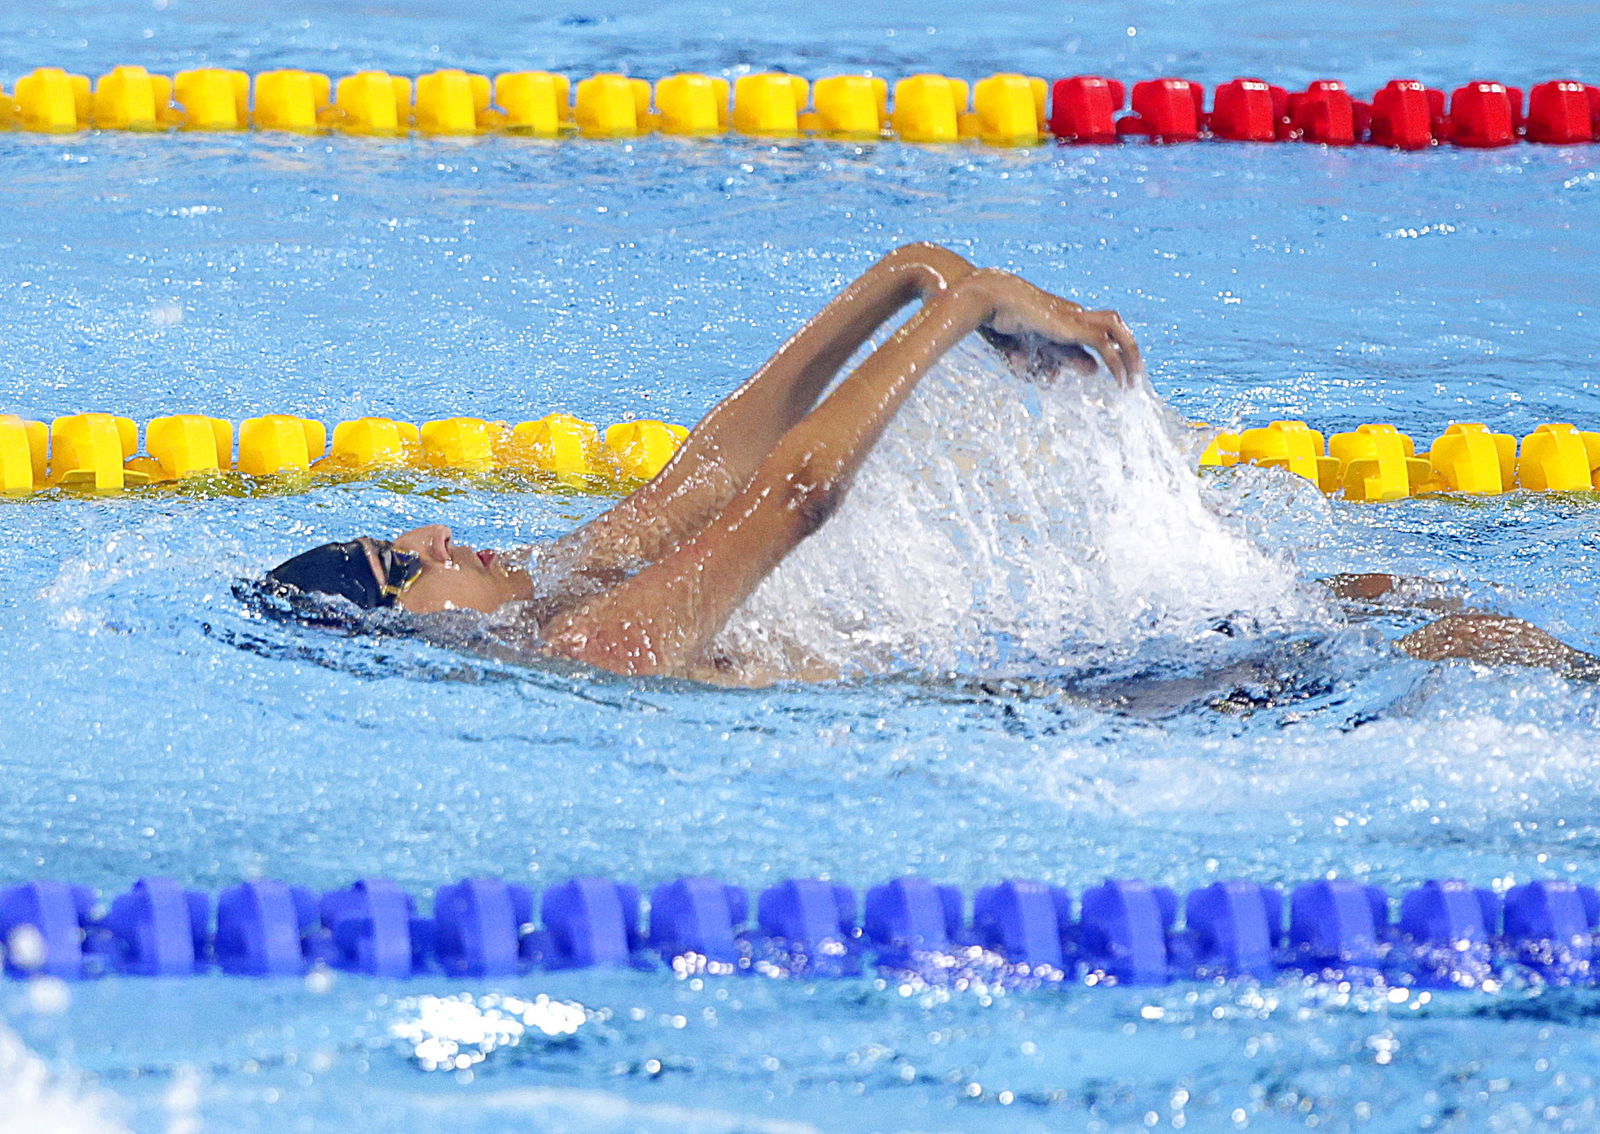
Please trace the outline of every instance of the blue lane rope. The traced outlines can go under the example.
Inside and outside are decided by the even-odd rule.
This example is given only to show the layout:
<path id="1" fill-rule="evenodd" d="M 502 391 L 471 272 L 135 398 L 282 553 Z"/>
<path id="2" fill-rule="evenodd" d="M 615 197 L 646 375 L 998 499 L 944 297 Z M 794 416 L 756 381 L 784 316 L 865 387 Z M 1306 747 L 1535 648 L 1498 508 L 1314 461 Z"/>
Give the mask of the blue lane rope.
<path id="1" fill-rule="evenodd" d="M 113 974 L 190 976 L 213 971 L 261 977 L 302 975 L 323 966 L 381 977 L 507 977 L 534 970 L 621 966 L 846 977 L 875 968 L 917 968 L 931 955 L 981 956 L 1030 978 L 1098 984 L 1160 984 L 1175 980 L 1298 974 L 1432 987 L 1486 987 L 1515 969 L 1567 984 L 1600 979 L 1600 891 L 1571 881 L 1549 879 L 1513 886 L 1504 894 L 1458 880 L 1429 880 L 1401 895 L 1397 919 L 1384 889 L 1347 880 L 1321 880 L 1296 886 L 1285 901 L 1283 890 L 1238 879 L 1192 889 L 1181 904 L 1174 889 L 1118 879 L 1085 889 L 1075 905 L 1066 888 L 1014 879 L 976 890 L 970 906 L 959 889 L 910 876 L 869 888 L 863 904 L 850 887 L 818 879 L 791 879 L 760 892 L 751 926 L 749 892 L 714 879 L 690 876 L 655 887 L 643 929 L 636 886 L 599 877 L 573 879 L 543 891 L 535 923 L 532 889 L 494 878 L 472 878 L 437 888 L 432 917 L 420 916 L 414 896 L 390 880 L 368 879 L 323 894 L 273 881 L 242 882 L 213 896 L 170 879 L 149 877 L 103 905 L 90 887 L 44 880 L 0 889 L 0 934 L 8 976 L 77 979 Z"/>

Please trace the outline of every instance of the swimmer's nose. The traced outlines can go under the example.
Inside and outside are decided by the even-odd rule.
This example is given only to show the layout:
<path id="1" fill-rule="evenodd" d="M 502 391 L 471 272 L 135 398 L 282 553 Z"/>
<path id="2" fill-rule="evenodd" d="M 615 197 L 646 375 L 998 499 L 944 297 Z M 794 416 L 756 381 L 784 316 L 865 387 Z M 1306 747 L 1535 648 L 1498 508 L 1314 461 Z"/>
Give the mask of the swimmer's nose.
<path id="1" fill-rule="evenodd" d="M 394 546 L 402 550 L 421 554 L 426 562 L 451 563 L 452 530 L 444 524 L 432 524 L 408 531 L 395 539 Z"/>

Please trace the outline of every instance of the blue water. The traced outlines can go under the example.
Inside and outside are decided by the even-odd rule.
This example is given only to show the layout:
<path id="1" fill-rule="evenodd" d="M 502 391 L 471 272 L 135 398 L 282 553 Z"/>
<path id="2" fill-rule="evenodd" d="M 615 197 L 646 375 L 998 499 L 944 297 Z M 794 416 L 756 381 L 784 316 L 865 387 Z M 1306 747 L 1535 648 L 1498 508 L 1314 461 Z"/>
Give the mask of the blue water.
<path id="1" fill-rule="evenodd" d="M 617 679 L 489 661 L 415 640 L 343 640 L 256 622 L 228 595 L 231 582 L 319 539 L 444 519 L 469 543 L 507 546 L 561 533 L 608 502 L 412 477 L 251 496 L 182 491 L 12 502 L 0 509 L 0 882 L 55 876 L 114 890 L 149 872 L 212 887 L 257 875 L 328 888 L 383 873 L 417 889 L 478 872 L 548 884 L 582 873 L 656 882 L 704 872 L 752 887 L 815 874 L 862 886 L 912 871 L 968 887 L 1016 875 L 1082 888 L 1112 874 L 1189 886 L 1232 875 L 1285 883 L 1336 873 L 1399 888 L 1439 874 L 1503 886 L 1537 876 L 1597 880 L 1595 693 L 1540 672 L 1423 666 L 1388 649 L 1416 612 L 1345 626 L 1295 581 L 1338 570 L 1390 570 L 1444 579 L 1478 605 L 1530 618 L 1584 649 L 1600 649 L 1594 500 L 1540 496 L 1344 505 L 1287 476 L 1247 469 L 1164 493 L 1159 432 L 1062 395 L 1042 398 L 967 357 L 930 381 L 849 505 L 743 617 L 747 636 L 769 627 L 839 650 L 846 594 L 898 663 L 864 650 L 850 682 L 746 692 Z M 42 419 L 68 412 L 443 416 L 697 419 L 841 285 L 898 242 L 930 238 L 1128 319 L 1144 345 L 1155 389 L 1184 417 L 1237 425 L 1298 416 L 1327 431 L 1390 420 L 1425 443 L 1455 419 L 1520 434 L 1547 420 L 1600 428 L 1595 372 L 1600 151 L 1540 148 L 1419 154 L 1222 145 L 1028 151 L 653 139 L 626 143 L 0 135 L 0 298 L 7 313 L 0 409 Z M 1290 982 L 1120 989 L 923 986 L 874 978 L 814 983 L 586 971 L 488 982 L 137 980 L 0 988 L 0 1129 L 285 1130 L 405 1126 L 421 1130 L 1590 1130 L 1600 1069 L 1592 992 L 1525 987 L 1441 996 Z M 1594 78 L 1597 5 L 1350 4 L 1335 12 L 1255 3 L 1120 3 L 1040 15 L 1033 5 L 892 4 L 860 17 L 762 7 L 365 5 L 73 3 L 0 12 L 0 77 L 52 62 L 97 75 L 113 65 L 430 69 L 750 69 L 1078 73 L 1347 81 Z M 1198 696 L 1121 712 L 1081 688 L 1083 657 L 1124 678 L 1190 672 L 1214 651 L 1200 625 L 1219 612 L 1257 629 L 1230 647 L 1290 675 L 1279 703 L 1222 713 Z M 1002 616 L 1013 639 L 1071 642 L 1061 661 L 984 653 Z M 1156 454 L 1132 481 L 1100 475 L 1124 450 Z M 1141 566 L 1136 539 L 1200 533 Z M 482 1057 L 441 1071 L 441 1036 Z"/>

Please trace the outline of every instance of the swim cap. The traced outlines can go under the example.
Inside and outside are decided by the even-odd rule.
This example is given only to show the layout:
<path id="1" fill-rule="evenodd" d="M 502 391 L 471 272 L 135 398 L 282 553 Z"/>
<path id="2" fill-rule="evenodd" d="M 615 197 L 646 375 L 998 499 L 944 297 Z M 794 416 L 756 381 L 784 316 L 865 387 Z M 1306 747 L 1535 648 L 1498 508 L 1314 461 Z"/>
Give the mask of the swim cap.
<path id="1" fill-rule="evenodd" d="M 267 579 L 270 583 L 294 588 L 302 592 L 341 596 L 365 609 L 394 605 L 395 595 L 386 593 L 374 573 L 364 545 L 359 540 L 323 544 L 291 558 L 268 572 Z"/>

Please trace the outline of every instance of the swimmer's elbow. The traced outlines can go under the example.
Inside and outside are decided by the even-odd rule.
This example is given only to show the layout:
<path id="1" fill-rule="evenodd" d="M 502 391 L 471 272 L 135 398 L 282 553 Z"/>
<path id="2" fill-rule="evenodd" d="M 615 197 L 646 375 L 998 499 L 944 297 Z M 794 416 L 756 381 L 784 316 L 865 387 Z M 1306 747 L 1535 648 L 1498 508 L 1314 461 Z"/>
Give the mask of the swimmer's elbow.
<path id="1" fill-rule="evenodd" d="M 917 282 L 917 290 L 925 296 L 932 291 L 955 284 L 973 272 L 973 265 L 963 257 L 951 250 L 935 243 L 923 241 L 905 244 L 894 249 L 879 260 L 877 268 L 896 271 L 921 269 L 925 276 Z"/>
<path id="2" fill-rule="evenodd" d="M 794 525 L 794 538 L 798 541 L 816 532 L 836 513 L 848 488 L 847 480 L 840 472 L 835 461 L 815 453 L 807 453 L 774 485 L 772 493 L 783 513 Z"/>

